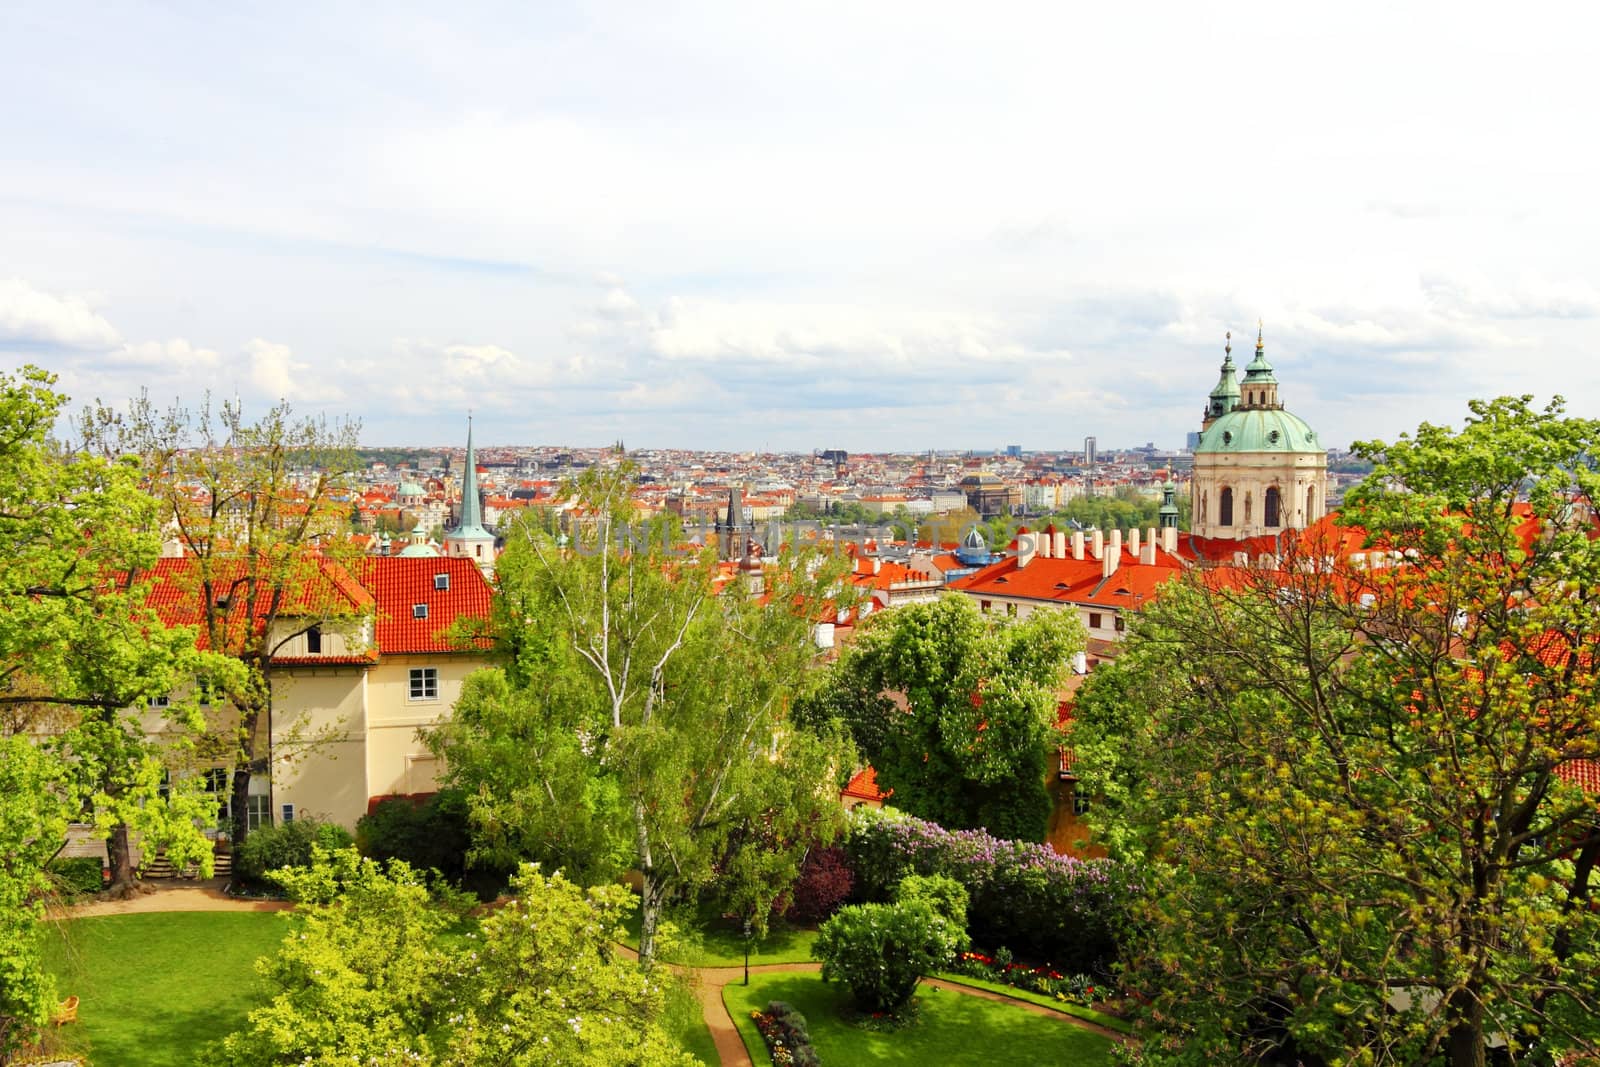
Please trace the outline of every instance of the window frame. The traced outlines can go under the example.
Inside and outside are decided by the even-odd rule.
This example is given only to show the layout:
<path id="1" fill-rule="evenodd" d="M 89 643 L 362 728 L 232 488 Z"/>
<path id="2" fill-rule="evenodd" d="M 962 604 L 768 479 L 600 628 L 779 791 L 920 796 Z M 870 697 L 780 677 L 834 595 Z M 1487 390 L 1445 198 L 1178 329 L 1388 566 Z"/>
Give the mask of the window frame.
<path id="1" fill-rule="evenodd" d="M 439 688 L 438 667 L 413 667 L 408 669 L 408 702 L 415 703 L 437 702 L 439 698 Z"/>

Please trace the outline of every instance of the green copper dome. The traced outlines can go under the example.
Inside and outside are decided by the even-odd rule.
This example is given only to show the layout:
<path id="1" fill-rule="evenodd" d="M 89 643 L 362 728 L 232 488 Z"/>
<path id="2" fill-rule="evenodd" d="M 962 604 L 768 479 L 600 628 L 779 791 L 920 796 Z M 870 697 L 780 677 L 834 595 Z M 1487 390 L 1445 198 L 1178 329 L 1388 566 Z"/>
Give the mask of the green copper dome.
<path id="1" fill-rule="evenodd" d="M 1281 408 L 1244 408 L 1234 410 L 1222 416 L 1202 433 L 1194 454 L 1243 453 L 1321 453 L 1325 450 L 1318 441 L 1315 433 L 1303 420 Z"/>

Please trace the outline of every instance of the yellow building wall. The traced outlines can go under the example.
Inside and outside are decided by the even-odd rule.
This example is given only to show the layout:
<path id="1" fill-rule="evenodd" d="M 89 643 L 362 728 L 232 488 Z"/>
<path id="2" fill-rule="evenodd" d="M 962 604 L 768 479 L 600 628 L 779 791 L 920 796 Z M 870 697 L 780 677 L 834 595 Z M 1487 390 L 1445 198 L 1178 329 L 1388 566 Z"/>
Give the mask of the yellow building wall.
<path id="1" fill-rule="evenodd" d="M 460 653 L 445 653 L 429 655 L 385 656 L 369 674 L 366 761 L 369 796 L 433 792 L 438 788 L 439 765 L 417 733 L 449 717 L 467 675 L 488 665 L 486 657 Z M 429 668 L 437 671 L 438 697 L 431 700 L 412 700 L 410 693 L 410 670 Z"/>
<path id="2" fill-rule="evenodd" d="M 369 794 L 365 757 L 367 723 L 368 668 L 356 667 L 279 669 L 274 670 L 272 812 L 274 823 L 281 821 L 283 805 L 293 803 L 295 818 L 314 816 L 352 828 L 365 809 Z"/>

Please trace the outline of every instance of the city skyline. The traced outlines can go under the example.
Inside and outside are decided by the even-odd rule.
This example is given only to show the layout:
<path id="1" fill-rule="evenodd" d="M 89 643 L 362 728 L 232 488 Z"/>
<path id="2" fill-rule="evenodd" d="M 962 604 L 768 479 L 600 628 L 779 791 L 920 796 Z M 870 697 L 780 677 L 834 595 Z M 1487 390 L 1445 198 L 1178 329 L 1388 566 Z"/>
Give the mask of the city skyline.
<path id="1" fill-rule="evenodd" d="M 1039 5 L 974 16 L 971 7 L 809 5 L 786 12 L 733 5 L 467 7 L 446 20 L 422 6 L 386 5 L 380 18 L 342 11 L 33 6 L 0 12 L 0 91 L 19 104 L 0 117 L 0 366 L 36 363 L 57 372 L 75 402 L 239 397 L 252 412 L 283 396 L 301 411 L 356 416 L 372 446 L 459 442 L 471 408 L 482 446 L 553 443 L 739 451 L 1069 450 L 1084 439 L 1176 449 L 1195 428 L 1231 329 L 1237 358 L 1261 320 L 1285 404 L 1335 446 L 1412 431 L 1421 420 L 1461 425 L 1469 397 L 1565 394 L 1574 413 L 1600 412 L 1600 291 L 1593 265 L 1600 152 L 1581 136 L 1594 86 L 1584 49 L 1596 16 L 1577 4 L 1495 18 L 1456 7 L 1345 6 L 1337 17 L 1263 4 L 1079 10 Z"/>

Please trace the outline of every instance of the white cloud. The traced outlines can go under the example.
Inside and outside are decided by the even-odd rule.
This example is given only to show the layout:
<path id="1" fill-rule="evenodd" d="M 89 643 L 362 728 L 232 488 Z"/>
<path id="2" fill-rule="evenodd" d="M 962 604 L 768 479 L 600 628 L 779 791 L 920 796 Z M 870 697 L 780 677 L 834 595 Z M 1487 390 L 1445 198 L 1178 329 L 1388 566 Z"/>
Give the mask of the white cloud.
<path id="1" fill-rule="evenodd" d="M 343 393 L 342 389 L 328 377 L 326 370 L 314 371 L 310 363 L 296 359 L 290 346 L 253 337 L 243 348 L 243 355 L 247 363 L 249 379 L 256 389 L 269 398 L 296 401 L 317 401 L 338 399 Z"/>
<path id="2" fill-rule="evenodd" d="M 103 349 L 119 344 L 119 333 L 81 297 L 56 295 L 41 290 L 20 279 L 0 279 L 0 344 L 11 343 L 27 346 L 46 346 L 82 349 Z"/>
<path id="3" fill-rule="evenodd" d="M 166 341 L 152 341 L 125 344 L 108 355 L 107 359 L 110 364 L 132 368 L 144 368 L 154 372 L 184 374 L 213 372 L 220 366 L 221 358 L 216 350 L 196 346 L 184 338 L 176 338 Z"/>

